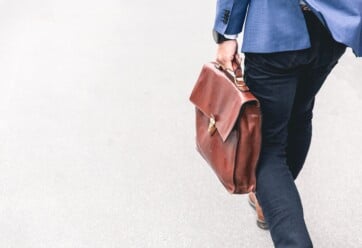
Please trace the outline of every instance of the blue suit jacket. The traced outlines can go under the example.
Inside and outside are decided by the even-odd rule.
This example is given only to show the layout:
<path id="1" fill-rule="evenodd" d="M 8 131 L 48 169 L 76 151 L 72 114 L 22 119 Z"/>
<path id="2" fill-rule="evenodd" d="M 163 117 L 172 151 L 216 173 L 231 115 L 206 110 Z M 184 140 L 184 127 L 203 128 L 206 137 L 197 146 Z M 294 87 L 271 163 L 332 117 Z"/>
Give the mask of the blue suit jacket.
<path id="1" fill-rule="evenodd" d="M 241 32 L 244 26 L 244 33 L 242 51 L 247 52 L 265 53 L 285 51 L 305 49 L 310 47 L 310 41 L 304 17 L 299 4 L 299 0 L 217 0 L 217 8 L 214 29 L 221 34 L 237 34 Z M 362 56 L 362 24 L 361 20 L 362 6 L 362 0 L 305 0 L 313 10 L 327 26 L 336 40 L 353 48 L 356 55 Z"/>

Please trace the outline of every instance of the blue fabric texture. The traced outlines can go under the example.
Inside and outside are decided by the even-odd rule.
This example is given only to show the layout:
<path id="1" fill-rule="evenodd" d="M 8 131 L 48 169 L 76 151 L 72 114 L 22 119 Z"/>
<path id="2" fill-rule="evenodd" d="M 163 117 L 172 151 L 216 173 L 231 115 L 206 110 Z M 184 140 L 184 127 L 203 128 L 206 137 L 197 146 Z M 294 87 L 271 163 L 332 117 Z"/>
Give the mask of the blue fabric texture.
<path id="1" fill-rule="evenodd" d="M 362 56 L 362 0 L 327 0 L 323 1 L 309 0 L 305 0 L 317 15 L 321 16 L 330 31 L 332 35 L 335 40 L 348 46 L 352 48 L 356 56 Z"/>
<path id="2" fill-rule="evenodd" d="M 242 52 L 267 53 L 299 50 L 310 48 L 310 39 L 300 5 L 300 0 L 217 0 L 216 17 L 213 29 L 222 34 L 239 34 L 243 29 L 244 33 L 242 48 Z M 352 48 L 356 56 L 362 56 L 362 23 L 361 19 L 362 9 L 362 0 L 304 0 L 312 9 L 315 14 L 322 20 L 329 29 L 332 35 L 335 40 Z"/>

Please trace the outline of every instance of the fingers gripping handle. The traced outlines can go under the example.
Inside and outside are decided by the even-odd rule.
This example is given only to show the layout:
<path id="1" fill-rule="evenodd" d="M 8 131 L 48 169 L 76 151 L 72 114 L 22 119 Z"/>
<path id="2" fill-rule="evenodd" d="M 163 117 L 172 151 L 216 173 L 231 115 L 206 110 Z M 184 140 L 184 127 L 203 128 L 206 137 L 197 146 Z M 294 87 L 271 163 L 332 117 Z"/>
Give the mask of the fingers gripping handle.
<path id="1" fill-rule="evenodd" d="M 249 91 L 249 89 L 245 83 L 243 79 L 242 69 L 241 67 L 240 60 L 235 57 L 237 56 L 235 56 L 232 62 L 233 68 L 234 69 L 226 68 L 222 65 L 218 63 L 216 63 L 215 67 L 223 71 L 235 84 L 237 88 L 241 91 L 245 92 Z"/>

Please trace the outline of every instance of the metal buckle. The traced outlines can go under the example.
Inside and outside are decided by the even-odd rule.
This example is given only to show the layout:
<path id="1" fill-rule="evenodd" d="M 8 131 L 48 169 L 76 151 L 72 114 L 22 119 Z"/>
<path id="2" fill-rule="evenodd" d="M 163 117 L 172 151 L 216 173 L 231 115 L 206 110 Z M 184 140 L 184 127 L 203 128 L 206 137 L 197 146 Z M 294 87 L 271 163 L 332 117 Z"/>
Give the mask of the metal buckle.
<path id="1" fill-rule="evenodd" d="M 208 131 L 211 136 L 216 132 L 216 120 L 214 116 L 215 115 L 211 115 L 209 119 Z"/>

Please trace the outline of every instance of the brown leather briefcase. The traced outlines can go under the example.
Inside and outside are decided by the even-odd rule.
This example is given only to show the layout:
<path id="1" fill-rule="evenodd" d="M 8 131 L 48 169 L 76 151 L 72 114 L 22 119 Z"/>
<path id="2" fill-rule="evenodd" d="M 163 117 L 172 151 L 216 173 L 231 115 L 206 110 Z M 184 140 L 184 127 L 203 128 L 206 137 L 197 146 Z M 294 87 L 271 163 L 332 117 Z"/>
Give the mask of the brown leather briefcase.
<path id="1" fill-rule="evenodd" d="M 251 191 L 255 191 L 256 185 L 256 178 L 255 173 L 260 151 L 261 139 L 261 115 L 259 102 L 249 90 L 243 81 L 240 67 L 235 72 L 223 69 L 223 67 L 216 63 L 205 64 L 190 96 L 190 101 L 196 106 L 196 139 L 197 149 L 202 156 L 212 168 L 222 183 L 229 192 L 233 194 L 243 194 Z"/>

